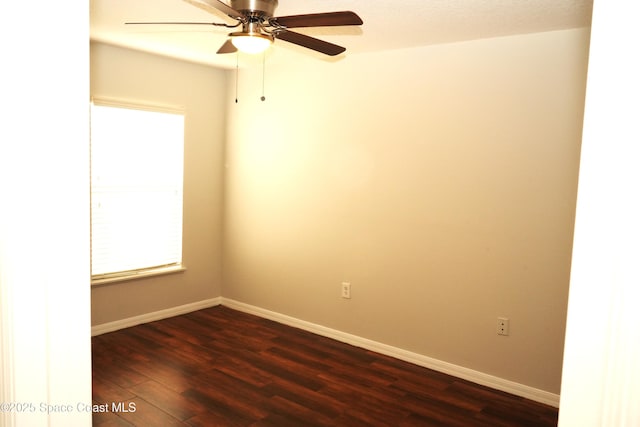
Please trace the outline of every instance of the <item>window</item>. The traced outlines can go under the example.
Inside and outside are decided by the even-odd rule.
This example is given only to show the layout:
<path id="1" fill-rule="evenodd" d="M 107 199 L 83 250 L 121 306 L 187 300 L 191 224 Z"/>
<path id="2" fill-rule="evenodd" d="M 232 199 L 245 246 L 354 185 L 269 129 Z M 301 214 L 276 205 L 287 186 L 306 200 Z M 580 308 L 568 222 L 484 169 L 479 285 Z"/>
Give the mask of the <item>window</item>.
<path id="1" fill-rule="evenodd" d="M 95 100 L 91 109 L 91 267 L 93 284 L 98 283 L 182 269 L 182 213 L 184 133 L 184 115 L 175 111 L 139 106 L 117 104 Z"/>

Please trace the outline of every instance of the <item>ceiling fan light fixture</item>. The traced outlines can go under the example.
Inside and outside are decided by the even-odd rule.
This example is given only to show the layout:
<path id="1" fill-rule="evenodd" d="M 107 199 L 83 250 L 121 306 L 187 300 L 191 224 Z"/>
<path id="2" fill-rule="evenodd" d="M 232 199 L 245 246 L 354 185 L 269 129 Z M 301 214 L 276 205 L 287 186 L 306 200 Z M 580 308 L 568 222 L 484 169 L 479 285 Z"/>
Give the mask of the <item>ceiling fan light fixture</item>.
<path id="1" fill-rule="evenodd" d="M 271 36 L 259 33 L 251 32 L 239 32 L 230 34 L 232 44 L 240 51 L 249 54 L 256 54 L 265 51 L 274 40 Z"/>

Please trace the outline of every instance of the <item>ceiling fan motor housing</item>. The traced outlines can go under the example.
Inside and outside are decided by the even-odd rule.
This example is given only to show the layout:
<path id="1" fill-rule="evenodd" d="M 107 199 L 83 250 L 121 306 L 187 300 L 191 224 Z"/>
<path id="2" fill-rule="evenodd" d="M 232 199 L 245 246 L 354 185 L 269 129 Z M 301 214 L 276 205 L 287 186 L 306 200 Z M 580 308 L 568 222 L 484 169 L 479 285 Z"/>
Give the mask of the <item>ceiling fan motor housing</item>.
<path id="1" fill-rule="evenodd" d="M 230 0 L 230 6 L 237 11 L 251 15 L 257 15 L 263 17 L 269 18 L 273 17 L 276 8 L 278 4 L 278 0 Z"/>

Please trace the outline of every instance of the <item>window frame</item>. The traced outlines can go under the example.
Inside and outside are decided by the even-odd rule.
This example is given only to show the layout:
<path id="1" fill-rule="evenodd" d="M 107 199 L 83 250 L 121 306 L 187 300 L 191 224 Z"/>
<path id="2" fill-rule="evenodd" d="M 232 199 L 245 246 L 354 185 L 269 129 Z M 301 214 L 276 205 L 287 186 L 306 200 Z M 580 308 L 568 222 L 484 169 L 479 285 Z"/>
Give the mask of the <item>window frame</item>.
<path id="1" fill-rule="evenodd" d="M 110 273 L 103 273 L 94 275 L 92 271 L 93 260 L 93 224 L 92 210 L 90 207 L 90 227 L 91 277 L 91 286 L 97 286 L 170 274 L 179 273 L 186 271 L 186 267 L 184 261 L 184 153 L 186 142 L 186 113 L 184 107 L 171 105 L 126 100 L 100 96 L 92 96 L 90 103 L 90 117 L 95 106 L 118 108 L 162 113 L 177 114 L 182 116 L 184 121 L 183 128 L 185 136 L 183 136 L 182 177 L 182 189 L 181 194 L 182 206 L 181 233 L 180 231 L 181 245 L 181 254 L 179 262 L 170 264 L 129 270 Z M 90 185 L 89 189 L 90 197 L 90 206 L 93 207 L 93 190 L 90 171 Z M 89 165 L 92 166 L 91 160 Z"/>

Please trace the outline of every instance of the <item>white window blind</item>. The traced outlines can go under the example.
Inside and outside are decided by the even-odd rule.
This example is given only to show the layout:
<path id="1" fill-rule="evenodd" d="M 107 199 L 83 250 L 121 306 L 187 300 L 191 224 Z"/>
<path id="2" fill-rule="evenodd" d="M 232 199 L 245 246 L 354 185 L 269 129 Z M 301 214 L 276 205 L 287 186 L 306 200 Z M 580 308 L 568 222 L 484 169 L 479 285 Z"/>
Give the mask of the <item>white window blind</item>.
<path id="1" fill-rule="evenodd" d="M 132 275 L 160 267 L 179 266 L 182 262 L 182 218 L 184 127 L 184 115 L 173 112 L 147 110 L 143 108 L 102 105 L 97 102 L 92 105 L 91 120 L 91 248 L 92 278 L 97 279 L 113 276 Z"/>

